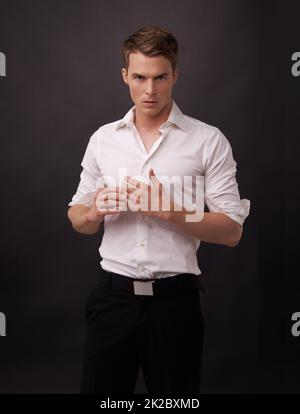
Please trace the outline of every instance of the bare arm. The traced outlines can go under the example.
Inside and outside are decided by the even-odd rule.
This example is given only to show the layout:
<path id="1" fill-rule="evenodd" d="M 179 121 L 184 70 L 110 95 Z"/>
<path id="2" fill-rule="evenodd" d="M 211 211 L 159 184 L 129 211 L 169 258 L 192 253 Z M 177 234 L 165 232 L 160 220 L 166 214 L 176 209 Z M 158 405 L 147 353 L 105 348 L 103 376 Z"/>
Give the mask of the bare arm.
<path id="1" fill-rule="evenodd" d="M 205 212 L 202 220 L 198 222 L 189 222 L 185 221 L 185 216 L 186 212 L 182 211 L 171 211 L 173 212 L 162 213 L 162 217 L 175 224 L 192 236 L 200 240 L 211 243 L 222 244 L 231 247 L 235 247 L 238 243 L 242 234 L 242 226 L 234 221 L 225 214 L 221 213 Z"/>
<path id="2" fill-rule="evenodd" d="M 89 215 L 87 214 L 92 212 L 93 207 L 89 207 L 82 205 L 75 205 L 70 207 L 68 211 L 68 217 L 72 224 L 72 227 L 78 232 L 82 234 L 91 235 L 97 233 L 104 218 L 103 214 L 99 215 L 97 219 L 92 220 L 92 221 L 88 219 Z"/>
<path id="3" fill-rule="evenodd" d="M 160 183 L 152 170 L 150 170 L 149 174 L 153 187 L 138 181 L 131 177 L 128 177 L 127 180 L 132 186 L 139 189 L 138 197 L 140 201 L 140 205 L 146 205 L 147 209 L 141 210 L 143 214 L 155 216 L 168 221 L 172 223 L 196 239 L 211 243 L 222 244 L 231 247 L 235 247 L 238 243 L 242 234 L 243 227 L 224 213 L 218 212 L 204 212 L 202 217 L 196 221 L 190 222 L 186 219 L 189 214 L 184 208 L 176 205 L 168 199 L 163 188 L 162 183 Z M 135 190 L 128 188 L 127 191 L 129 199 L 132 197 L 135 198 Z M 169 206 L 169 211 L 162 210 L 162 205 Z M 152 201 L 154 206 L 159 207 L 152 211 Z M 154 195 L 152 199 L 151 195 L 151 191 Z M 146 203 L 142 201 L 145 199 Z M 195 211 L 193 214 L 195 218 Z"/>
<path id="4" fill-rule="evenodd" d="M 109 187 L 107 188 L 100 188 L 95 195 L 93 201 L 93 205 L 90 207 L 82 205 L 75 205 L 69 208 L 68 213 L 68 217 L 71 222 L 74 229 L 81 234 L 91 235 L 98 232 L 106 214 L 118 214 L 124 206 L 124 202 L 121 200 L 122 194 L 120 187 Z"/>

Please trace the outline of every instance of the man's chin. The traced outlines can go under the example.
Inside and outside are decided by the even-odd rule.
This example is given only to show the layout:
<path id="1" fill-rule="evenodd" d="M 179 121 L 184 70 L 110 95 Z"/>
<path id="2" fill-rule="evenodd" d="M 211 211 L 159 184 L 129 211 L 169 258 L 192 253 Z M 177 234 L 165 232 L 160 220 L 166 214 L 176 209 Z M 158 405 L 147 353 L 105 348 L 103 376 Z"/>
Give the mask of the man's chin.
<path id="1" fill-rule="evenodd" d="M 139 111 L 142 113 L 146 115 L 153 116 L 157 115 L 158 113 L 159 115 L 160 110 L 157 108 L 151 108 L 141 107 L 140 106 Z"/>

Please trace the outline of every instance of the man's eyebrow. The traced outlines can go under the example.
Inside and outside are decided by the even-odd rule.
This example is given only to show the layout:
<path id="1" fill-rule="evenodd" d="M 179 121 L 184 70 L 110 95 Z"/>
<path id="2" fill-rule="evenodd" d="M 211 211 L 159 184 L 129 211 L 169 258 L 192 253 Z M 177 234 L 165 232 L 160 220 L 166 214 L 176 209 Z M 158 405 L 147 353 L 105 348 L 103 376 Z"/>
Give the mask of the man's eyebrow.
<path id="1" fill-rule="evenodd" d="M 168 76 L 168 73 L 163 73 L 161 74 L 160 74 L 154 77 L 155 78 L 164 76 Z M 145 76 L 138 73 L 134 73 L 130 76 L 135 77 L 133 76 L 138 76 L 145 77 Z"/>

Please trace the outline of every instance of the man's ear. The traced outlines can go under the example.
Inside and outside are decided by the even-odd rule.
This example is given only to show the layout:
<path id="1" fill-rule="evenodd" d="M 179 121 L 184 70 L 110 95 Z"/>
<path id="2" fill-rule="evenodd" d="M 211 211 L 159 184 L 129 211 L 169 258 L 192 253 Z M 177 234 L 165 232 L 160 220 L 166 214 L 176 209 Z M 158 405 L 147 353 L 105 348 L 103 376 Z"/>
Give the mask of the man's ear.
<path id="1" fill-rule="evenodd" d="M 121 70 L 122 78 L 123 76 L 123 80 L 127 85 L 128 83 L 128 75 L 127 70 L 126 68 L 122 68 Z"/>
<path id="2" fill-rule="evenodd" d="M 174 85 L 177 81 L 177 79 L 179 74 L 179 70 L 180 69 L 176 68 L 173 75 L 174 79 Z"/>

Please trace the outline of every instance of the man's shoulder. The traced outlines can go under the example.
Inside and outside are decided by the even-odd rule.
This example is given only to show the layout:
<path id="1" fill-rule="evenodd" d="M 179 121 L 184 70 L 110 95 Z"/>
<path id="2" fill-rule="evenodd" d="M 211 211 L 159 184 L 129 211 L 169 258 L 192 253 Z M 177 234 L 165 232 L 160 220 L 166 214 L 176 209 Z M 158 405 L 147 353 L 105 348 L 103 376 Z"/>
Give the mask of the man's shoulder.
<path id="1" fill-rule="evenodd" d="M 100 137 L 110 136 L 110 134 L 115 132 L 116 128 L 116 127 L 120 122 L 122 119 L 108 123 L 100 125 L 92 134 L 90 138 L 92 142 L 93 141 L 98 141 L 102 138 Z"/>
<path id="2" fill-rule="evenodd" d="M 121 119 L 118 120 L 104 124 L 100 125 L 96 131 L 95 130 L 95 134 L 97 133 L 106 132 L 112 130 L 114 130 L 118 124 L 123 120 Z"/>
<path id="3" fill-rule="evenodd" d="M 184 114 L 185 122 L 186 120 L 187 124 L 193 126 L 194 128 L 198 128 L 205 129 L 212 131 L 217 131 L 218 129 L 217 127 L 213 125 L 208 123 L 201 120 L 188 115 Z"/>
<path id="4" fill-rule="evenodd" d="M 207 147 L 212 149 L 217 147 L 226 150 L 230 146 L 230 142 L 219 127 L 216 126 L 195 118 L 191 116 L 184 114 L 186 125 L 188 126 L 189 132 L 190 137 L 192 137 L 194 142 L 198 145 L 203 145 Z"/>
<path id="5" fill-rule="evenodd" d="M 206 135 L 213 136 L 221 134 L 221 133 L 220 129 L 216 126 L 205 122 L 188 115 L 184 114 L 185 121 L 191 132 L 195 133 L 199 133 L 200 132 Z"/>

